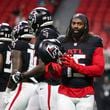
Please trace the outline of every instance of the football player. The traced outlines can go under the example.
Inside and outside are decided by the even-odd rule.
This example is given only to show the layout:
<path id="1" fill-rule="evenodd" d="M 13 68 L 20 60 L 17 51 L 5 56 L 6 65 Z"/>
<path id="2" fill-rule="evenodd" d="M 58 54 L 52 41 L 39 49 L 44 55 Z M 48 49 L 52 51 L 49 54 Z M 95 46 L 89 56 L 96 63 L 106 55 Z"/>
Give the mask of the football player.
<path id="1" fill-rule="evenodd" d="M 59 87 L 58 93 L 59 93 L 57 102 L 57 109 L 55 110 L 93 110 L 94 104 L 94 93 L 95 93 L 93 85 L 93 81 L 94 77 L 101 77 L 104 71 L 104 61 L 103 46 L 102 41 L 99 36 L 98 38 L 96 35 L 92 35 L 89 33 L 89 29 L 88 18 L 83 14 L 79 13 L 74 15 L 73 16 L 70 21 L 69 28 L 68 26 L 67 34 L 62 43 L 62 45 L 66 52 L 65 53 L 61 58 L 62 66 L 63 66 L 62 79 L 62 83 Z"/>
<path id="2" fill-rule="evenodd" d="M 36 94 L 37 93 L 36 97 L 38 97 L 39 101 L 39 108 L 36 103 L 35 94 L 33 97 L 32 101 L 34 104 L 30 102 L 29 106 L 28 106 L 27 110 L 34 110 L 34 107 L 37 110 L 37 109 L 48 110 L 53 109 L 51 110 L 56 110 L 56 102 L 58 87 L 60 83 L 60 81 L 61 80 L 57 79 L 58 80 L 50 78 L 49 73 L 47 76 L 45 73 L 45 62 L 47 59 L 47 58 L 43 58 L 41 61 L 40 56 L 38 50 L 39 44 L 45 39 L 57 39 L 58 36 L 59 38 L 59 33 L 53 25 L 53 21 L 52 16 L 47 9 L 42 7 L 39 7 L 32 10 L 29 15 L 28 21 L 31 27 L 35 33 L 38 40 L 36 43 L 36 53 L 39 58 L 38 65 L 36 65 L 36 67 L 30 71 L 26 72 L 20 74 L 19 79 L 19 80 L 17 79 L 15 78 L 16 76 L 15 74 L 14 78 L 15 79 L 19 82 L 19 81 L 20 80 L 27 77 L 34 75 L 38 78 L 37 79 L 39 82 L 37 90 Z M 57 67 L 57 64 L 53 63 L 53 65 Z M 34 99 L 35 99 L 34 102 L 33 100 Z M 33 106 L 35 105 L 36 107 Z M 45 57 L 45 55 L 43 56 Z"/>
<path id="3" fill-rule="evenodd" d="M 12 42 L 13 39 L 11 35 L 12 30 L 11 26 L 7 23 L 1 23 L 0 26 L 0 97 L 2 97 L 0 103 L 0 110 L 4 109 L 3 96 L 8 82 L 10 74 L 12 70 L 11 59 L 11 52 L 12 44 L 11 46 Z"/>
<path id="4" fill-rule="evenodd" d="M 21 21 L 14 29 L 14 30 L 13 34 L 16 39 L 15 38 L 15 42 L 13 46 L 12 57 L 12 64 L 13 66 L 12 71 L 12 75 L 16 73 L 19 74 L 21 72 L 27 71 L 32 69 L 34 66 L 34 61 L 35 61 L 37 60 L 34 60 L 35 49 L 35 37 L 32 30 L 30 29 L 27 21 Z M 27 78 L 22 81 L 22 82 L 17 85 L 17 83 L 15 82 L 13 83 L 11 79 L 13 77 L 10 77 L 9 84 L 8 82 L 8 87 L 6 88 L 11 89 L 13 89 L 13 87 L 17 86 L 17 87 L 14 92 L 12 97 L 10 99 L 8 104 L 5 109 L 6 110 L 25 110 L 29 99 L 32 95 L 36 88 L 34 84 L 38 82 L 32 78 Z"/>
<path id="5" fill-rule="evenodd" d="M 37 69 L 38 67 L 39 66 L 40 68 L 45 66 L 42 66 L 41 63 L 43 61 L 43 63 L 48 64 L 46 63 L 45 62 L 46 62 L 48 58 L 47 58 L 48 56 L 47 55 L 45 59 L 45 56 L 45 54 L 40 54 L 39 55 L 38 48 L 40 43 L 45 39 L 56 39 L 58 38 L 60 34 L 59 33 L 53 25 L 53 20 L 52 16 L 46 8 L 39 7 L 34 9 L 30 12 L 29 16 L 28 21 L 30 25 L 36 34 L 36 36 L 38 39 L 37 43 L 36 44 L 36 52 L 38 56 L 39 57 L 40 57 L 43 55 L 42 60 L 41 62 L 40 58 L 39 59 L 39 65 L 37 66 L 35 67 L 36 71 L 34 72 L 39 73 L 40 73 L 38 69 Z M 45 76 L 44 74 L 40 76 L 38 80 L 39 80 L 39 84 L 37 85 L 39 85 L 37 91 L 38 98 L 39 100 L 39 108 L 38 107 L 35 108 L 39 109 L 40 108 L 41 110 L 48 110 L 53 109 L 51 110 L 56 110 L 56 104 L 58 89 L 60 82 L 59 78 L 58 80 L 50 78 L 46 78 L 50 76 Z M 30 106 L 29 104 L 27 110 L 32 109 L 32 107 L 33 103 L 31 103 L 36 101 L 34 101 L 35 97 L 33 97 L 33 101 L 30 101 Z M 41 70 L 45 71 L 44 68 Z M 31 70 L 31 74 L 33 73 Z M 29 73 L 25 73 L 23 74 L 27 74 Z"/>
<path id="6" fill-rule="evenodd" d="M 41 59 L 45 64 L 46 66 L 46 70 L 47 68 L 45 75 L 45 81 L 42 80 L 42 81 L 38 83 L 38 88 L 36 89 L 36 93 L 31 97 L 26 110 L 41 110 L 39 109 L 43 110 L 47 110 L 50 109 L 54 110 L 56 109 L 56 105 L 53 104 L 56 104 L 57 99 L 58 85 L 56 84 L 57 80 L 59 83 L 60 78 L 58 77 L 61 77 L 61 69 L 62 70 L 61 66 L 57 66 L 57 62 L 61 63 L 59 58 L 63 53 L 64 51 L 62 47 L 60 42 L 56 39 L 46 39 L 44 40 L 40 43 L 40 44 L 38 48 L 38 52 Z M 49 74 L 48 69 L 49 67 L 50 71 L 51 71 L 51 67 L 50 64 L 53 64 L 55 68 L 55 63 L 56 65 L 56 69 L 57 67 L 59 71 L 59 75 L 57 71 L 55 71 L 51 73 L 51 72 Z M 37 98 L 38 101 L 35 104 L 35 102 Z M 57 75 L 56 73 L 57 72 Z"/>

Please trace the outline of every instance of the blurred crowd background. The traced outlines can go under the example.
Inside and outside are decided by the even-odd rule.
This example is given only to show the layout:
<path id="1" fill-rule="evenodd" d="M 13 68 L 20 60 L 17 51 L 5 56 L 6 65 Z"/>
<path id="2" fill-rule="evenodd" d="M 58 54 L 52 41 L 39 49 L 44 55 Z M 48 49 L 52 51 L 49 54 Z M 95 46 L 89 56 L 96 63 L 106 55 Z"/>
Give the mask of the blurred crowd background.
<path id="1" fill-rule="evenodd" d="M 105 67 L 105 71 L 104 75 L 100 78 L 96 78 L 94 81 L 94 83 L 96 91 L 96 99 L 98 108 L 96 109 L 101 110 L 110 110 L 110 5 L 109 0 L 0 0 L 0 23 L 5 22 L 9 23 L 12 27 L 22 20 L 27 20 L 29 12 L 34 8 L 37 7 L 42 6 L 40 7 L 45 7 L 52 13 L 54 20 L 54 24 L 58 29 L 61 34 L 65 34 L 66 32 L 66 28 L 68 27 L 70 19 L 74 13 L 82 13 L 86 14 L 89 20 L 89 26 L 90 32 L 92 32 L 95 34 L 99 35 L 103 40 L 104 49 L 105 59 L 106 64 Z"/>

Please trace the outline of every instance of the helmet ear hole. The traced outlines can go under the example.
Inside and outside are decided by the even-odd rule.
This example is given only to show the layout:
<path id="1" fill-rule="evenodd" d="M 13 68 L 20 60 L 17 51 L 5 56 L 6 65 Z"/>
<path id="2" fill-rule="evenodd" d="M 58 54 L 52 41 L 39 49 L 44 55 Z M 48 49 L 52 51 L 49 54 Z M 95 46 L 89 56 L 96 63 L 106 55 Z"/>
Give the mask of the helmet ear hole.
<path id="1" fill-rule="evenodd" d="M 49 45 L 47 44 L 49 43 L 45 43 L 45 46 Z"/>

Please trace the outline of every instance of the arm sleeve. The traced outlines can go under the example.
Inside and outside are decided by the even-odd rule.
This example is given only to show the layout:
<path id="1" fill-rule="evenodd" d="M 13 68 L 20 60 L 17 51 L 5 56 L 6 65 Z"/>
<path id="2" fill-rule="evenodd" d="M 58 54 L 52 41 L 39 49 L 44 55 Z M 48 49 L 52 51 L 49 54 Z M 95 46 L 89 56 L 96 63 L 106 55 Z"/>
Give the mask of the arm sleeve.
<path id="1" fill-rule="evenodd" d="M 88 66 L 84 66 L 77 64 L 74 65 L 74 69 L 78 72 L 86 75 L 89 76 L 97 77 L 102 75 L 104 71 L 104 66 L 105 64 L 104 59 L 103 48 L 101 47 L 100 47 L 96 48 L 96 50 L 94 52 L 93 56 L 92 65 Z"/>

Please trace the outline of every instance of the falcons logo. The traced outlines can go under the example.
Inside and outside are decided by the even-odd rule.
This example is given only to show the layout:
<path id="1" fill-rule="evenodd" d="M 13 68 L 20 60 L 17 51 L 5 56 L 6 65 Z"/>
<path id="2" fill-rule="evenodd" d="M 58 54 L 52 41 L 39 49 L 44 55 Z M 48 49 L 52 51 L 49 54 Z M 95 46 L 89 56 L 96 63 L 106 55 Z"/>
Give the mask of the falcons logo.
<path id="1" fill-rule="evenodd" d="M 60 51 L 58 46 L 54 45 L 50 45 L 52 46 L 47 46 L 46 50 L 53 59 L 54 59 L 62 55 L 61 51 Z"/>

